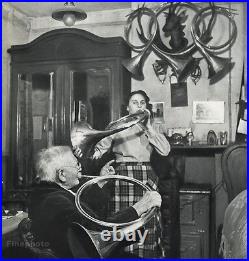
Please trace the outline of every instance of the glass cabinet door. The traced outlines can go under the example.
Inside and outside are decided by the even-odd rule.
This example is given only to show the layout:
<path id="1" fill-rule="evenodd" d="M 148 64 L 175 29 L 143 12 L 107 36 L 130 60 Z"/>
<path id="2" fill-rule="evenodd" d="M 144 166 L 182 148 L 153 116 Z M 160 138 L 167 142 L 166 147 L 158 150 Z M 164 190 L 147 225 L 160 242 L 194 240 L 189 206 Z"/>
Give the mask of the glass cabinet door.
<path id="1" fill-rule="evenodd" d="M 54 73 L 51 72 L 35 73 L 18 74 L 17 106 L 16 131 L 16 163 L 15 165 L 17 169 L 15 170 L 16 176 L 15 184 L 19 187 L 25 187 L 31 184 L 31 183 L 34 178 L 34 162 L 37 152 L 42 149 L 53 145 L 54 139 L 54 130 L 53 126 L 55 93 L 54 84 Z"/>
<path id="2" fill-rule="evenodd" d="M 70 82 L 72 98 L 71 101 L 71 121 L 76 122 L 80 121 L 89 123 L 94 129 L 103 130 L 108 124 L 111 120 L 111 99 L 112 95 L 111 90 L 111 69 L 107 68 L 92 68 L 90 67 L 85 69 L 72 71 L 70 76 L 71 82 Z"/>

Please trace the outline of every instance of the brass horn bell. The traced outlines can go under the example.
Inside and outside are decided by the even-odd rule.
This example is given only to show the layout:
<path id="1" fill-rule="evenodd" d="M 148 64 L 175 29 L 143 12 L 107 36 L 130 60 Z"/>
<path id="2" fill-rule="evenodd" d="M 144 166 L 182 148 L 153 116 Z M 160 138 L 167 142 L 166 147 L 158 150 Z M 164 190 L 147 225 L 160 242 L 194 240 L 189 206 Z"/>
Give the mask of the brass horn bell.
<path id="1" fill-rule="evenodd" d="M 85 258 L 89 257 L 94 258 L 107 258 L 115 249 L 120 243 L 119 241 L 110 240 L 104 242 L 101 238 L 101 231 L 97 231 L 88 229 L 77 222 L 73 222 L 71 226 L 69 227 L 68 232 L 68 240 L 70 248 L 74 258 Z M 119 230 L 122 233 L 127 234 L 140 228 L 146 224 L 143 222 L 138 222 Z"/>
<path id="2" fill-rule="evenodd" d="M 144 48 L 145 49 L 135 56 L 131 58 L 125 59 L 122 61 L 122 65 L 132 74 L 135 79 L 140 80 L 144 80 L 144 76 L 142 68 L 145 60 L 150 53 L 150 48 L 149 44 L 148 46 Z"/>
<path id="3" fill-rule="evenodd" d="M 231 58 L 226 58 L 215 55 L 214 53 L 207 49 L 197 41 L 195 40 L 196 45 L 204 57 L 207 62 L 208 66 L 208 73 L 209 71 L 208 79 L 210 79 L 210 84 L 214 84 L 215 83 L 221 79 L 233 68 L 234 64 L 234 63 L 231 62 Z"/>
<path id="4" fill-rule="evenodd" d="M 234 64 L 235 63 L 231 62 L 231 58 L 228 58 L 216 56 L 214 55 L 210 52 L 206 50 L 205 51 L 205 57 L 207 61 L 208 65 L 208 69 L 209 73 L 208 77 L 210 80 L 210 84 L 213 84 L 217 82 L 221 79 L 233 68 Z"/>
<path id="5" fill-rule="evenodd" d="M 105 137 L 121 131 L 134 125 L 135 124 L 144 120 L 148 117 L 148 113 L 145 111 L 139 111 L 135 113 L 124 117 L 123 117 L 116 121 L 111 122 L 107 127 L 106 130 L 96 130 L 91 127 L 88 123 L 80 122 L 75 123 L 71 131 L 71 141 L 72 147 L 78 147 L 81 149 L 82 157 L 78 159 L 86 171 L 90 168 L 92 157 L 94 150 L 95 145 L 102 139 Z"/>
<path id="6" fill-rule="evenodd" d="M 72 253 L 75 258 L 92 257 L 98 258 L 103 257 L 108 257 L 115 248 L 119 243 L 119 241 L 114 239 L 115 234 L 119 238 L 121 234 L 126 235 L 132 233 L 143 226 L 148 223 L 158 210 L 158 208 L 154 207 L 150 209 L 143 215 L 137 219 L 124 223 L 112 223 L 100 220 L 95 217 L 91 216 L 84 204 L 82 206 L 82 201 L 87 194 L 81 194 L 91 186 L 98 183 L 100 181 L 112 181 L 116 180 L 127 181 L 133 184 L 139 185 L 146 191 L 152 191 L 152 189 L 138 180 L 130 177 L 119 175 L 109 175 L 111 176 L 93 177 L 81 186 L 78 190 L 76 194 L 75 199 L 76 206 L 78 210 L 84 217 L 90 221 L 92 225 L 91 228 L 89 227 L 90 223 L 86 223 L 86 227 L 76 222 L 71 225 L 68 230 L 68 242 Z M 111 239 L 107 241 L 104 241 L 101 236 L 102 231 L 108 229 L 111 233 Z"/>
<path id="7" fill-rule="evenodd" d="M 140 52 L 139 54 L 131 58 L 125 59 L 122 61 L 122 65 L 133 75 L 133 77 L 139 80 L 144 80 L 144 75 L 142 70 L 144 58 L 144 52 Z"/>
<path id="8" fill-rule="evenodd" d="M 232 69 L 235 64 L 231 62 L 231 58 L 226 58 L 217 56 L 216 53 L 220 52 L 220 53 L 225 51 L 232 46 L 236 38 L 237 34 L 237 28 L 234 20 L 230 12 L 225 9 L 221 7 L 215 6 L 211 6 L 201 9 L 195 16 L 192 21 L 191 32 L 194 42 L 198 49 L 202 54 L 207 61 L 209 74 L 208 78 L 210 79 L 210 84 L 214 84 L 221 79 Z M 232 30 L 230 38 L 224 43 L 219 46 L 209 46 L 204 43 L 200 38 L 197 33 L 197 25 L 198 25 L 197 21 L 203 14 L 211 9 L 212 18 L 214 14 L 219 14 L 225 16 L 231 24 Z"/>
<path id="9" fill-rule="evenodd" d="M 189 75 L 195 66 L 197 64 L 198 64 L 201 59 L 202 58 L 194 58 L 191 56 L 183 56 L 181 57 L 163 52 L 154 49 L 155 53 L 170 65 L 174 72 L 179 82 L 181 82 L 185 80 Z"/>
<path id="10" fill-rule="evenodd" d="M 142 6 L 130 14 L 125 27 L 125 37 L 127 44 L 131 47 L 133 51 L 138 52 L 139 52 L 138 55 L 134 56 L 134 57 L 123 60 L 122 64 L 132 75 L 135 79 L 139 80 L 143 80 L 144 78 L 143 72 L 142 69 L 143 63 L 151 51 L 151 46 L 154 39 L 156 35 L 157 29 L 157 22 L 155 14 L 152 10 L 144 6 Z M 138 24 L 142 23 L 141 22 L 140 19 L 143 14 L 147 15 L 147 16 L 151 17 L 151 20 L 155 27 L 154 32 L 150 32 L 150 37 L 146 42 L 146 43 L 140 46 L 135 46 L 130 43 L 129 38 L 131 27 L 133 20 L 138 19 Z M 150 31 L 151 29 L 152 31 L 152 25 L 151 27 Z"/>

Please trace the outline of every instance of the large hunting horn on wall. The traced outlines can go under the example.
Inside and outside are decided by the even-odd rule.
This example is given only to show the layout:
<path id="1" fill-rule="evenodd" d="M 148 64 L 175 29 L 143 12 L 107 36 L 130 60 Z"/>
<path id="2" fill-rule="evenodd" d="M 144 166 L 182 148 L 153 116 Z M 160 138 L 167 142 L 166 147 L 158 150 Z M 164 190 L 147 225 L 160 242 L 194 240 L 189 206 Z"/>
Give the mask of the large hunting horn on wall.
<path id="1" fill-rule="evenodd" d="M 136 30 L 140 41 L 145 45 L 139 46 L 133 46 L 127 36 L 126 40 L 130 47 L 135 51 L 140 50 L 140 53 L 129 61 L 128 65 L 123 65 L 136 76 L 140 76 L 140 80 L 144 78 L 142 71 L 143 61 L 149 51 L 153 51 L 161 59 L 160 63 L 164 68 L 152 65 L 157 76 L 160 70 L 164 71 L 166 76 L 168 64 L 179 82 L 185 81 L 187 77 L 191 75 L 191 79 L 196 83 L 196 79 L 201 76 L 201 70 L 199 64 L 200 60 L 204 58 L 207 61 L 209 73 L 210 84 L 214 83 L 222 78 L 232 67 L 231 58 L 224 58 L 216 55 L 219 53 L 224 52 L 232 45 L 236 38 L 237 31 L 235 22 L 233 18 L 235 9 L 215 6 L 213 2 L 209 3 L 209 7 L 202 8 L 200 5 L 184 2 L 162 3 L 157 9 L 152 10 L 143 6 L 132 12 L 127 21 L 125 32 L 126 36 L 130 33 L 131 28 L 131 24 L 136 17 L 138 25 L 140 30 Z M 218 15 L 222 15 L 228 18 L 232 26 L 232 32 L 229 40 L 220 46 L 211 46 L 207 44 L 213 39 L 212 33 L 215 22 Z M 184 29 L 186 25 L 183 25 L 188 17 L 187 11 L 194 11 L 194 18 L 191 23 L 191 29 L 192 43 L 188 45 L 188 40 L 185 36 Z M 166 38 L 171 37 L 169 42 L 171 49 L 163 43 L 168 39 L 162 39 L 158 22 L 159 15 L 163 13 L 167 17 L 162 30 Z M 141 18 L 146 12 L 151 18 L 148 24 L 148 32 L 149 37 L 145 35 L 143 27 L 146 23 L 142 23 Z M 204 19 L 211 14 L 207 28 Z M 196 51 L 200 51 L 201 57 L 192 57 Z M 156 29 L 156 34 L 152 32 L 152 27 Z"/>
<path id="2" fill-rule="evenodd" d="M 173 70 L 179 81 L 183 81 L 189 74 L 202 58 L 195 58 L 190 55 L 197 50 L 196 46 L 193 43 L 188 46 L 179 52 L 175 52 L 169 49 L 164 45 L 165 49 L 163 51 L 158 45 L 156 36 L 158 28 L 158 24 L 157 20 L 159 15 L 167 10 L 167 9 L 174 10 L 178 7 L 184 7 L 188 8 L 197 13 L 199 12 L 199 8 L 195 5 L 190 3 L 168 3 L 164 4 L 154 12 L 148 8 L 143 7 L 138 9 L 131 13 L 127 21 L 127 24 L 125 28 L 125 37 L 128 44 L 134 51 L 140 48 L 131 44 L 128 38 L 133 20 L 137 18 L 140 33 L 137 29 L 138 38 L 144 43 L 144 50 L 136 56 L 130 59 L 131 60 L 126 60 L 123 64 L 134 76 L 140 80 L 144 78 L 142 71 L 142 58 L 145 58 L 145 54 L 148 48 L 152 50 L 165 62 L 170 65 Z M 145 36 L 141 20 L 142 15 L 146 13 L 151 17 L 149 24 L 149 28 L 148 30 L 151 38 L 149 39 Z M 157 25 L 153 34 L 151 32 L 154 25 Z M 203 24 L 203 29 L 205 32 L 205 24 Z"/>
<path id="3" fill-rule="evenodd" d="M 151 51 L 149 50 L 155 37 L 157 29 L 157 22 L 156 17 L 153 11 L 143 6 L 143 7 L 139 8 L 131 13 L 128 18 L 127 23 L 125 27 L 125 37 L 126 41 L 133 51 L 138 52 L 139 52 L 139 54 L 131 58 L 122 61 L 122 65 L 132 74 L 134 78 L 141 80 L 145 79 L 144 78 L 142 68 L 144 60 L 149 53 Z M 140 46 L 136 46 L 130 43 L 129 37 L 132 24 L 132 22 L 136 19 L 134 18 L 141 19 L 142 14 L 143 15 L 147 15 L 151 17 L 151 21 L 153 21 L 154 29 L 154 33 L 152 34 L 150 30 L 150 37 L 146 42 L 146 43 Z"/>
<path id="4" fill-rule="evenodd" d="M 237 34 L 237 28 L 231 12 L 224 8 L 212 5 L 214 6 L 207 7 L 200 10 L 195 16 L 192 21 L 191 32 L 192 36 L 197 47 L 202 54 L 206 60 L 208 64 L 208 69 L 209 73 L 208 77 L 210 80 L 210 84 L 215 83 L 222 78 L 231 70 L 235 63 L 231 63 L 231 57 L 227 58 L 221 57 L 216 54 L 217 53 L 225 52 L 232 45 L 236 38 Z M 200 19 L 203 14 L 208 11 L 215 12 L 217 16 L 217 14 L 223 15 L 228 19 L 232 26 L 232 30 L 231 37 L 226 42 L 221 45 L 217 46 L 211 46 L 203 43 L 203 42 L 200 38 L 197 33 L 197 29 L 198 19 Z"/>
<path id="5" fill-rule="evenodd" d="M 170 65 L 179 81 L 183 81 L 187 78 L 189 74 L 193 69 L 195 65 L 199 64 L 200 58 L 195 58 L 191 55 L 196 51 L 196 46 L 192 43 L 182 50 L 175 52 L 171 50 L 164 46 L 164 50 L 160 48 L 158 42 L 154 41 L 152 44 L 152 49 L 161 59 L 166 61 Z M 184 7 L 189 9 L 197 13 L 201 10 L 195 5 L 191 3 L 168 3 L 164 4 L 159 8 L 155 12 L 157 19 L 161 13 L 165 13 L 168 9 L 172 11 L 179 7 Z M 205 24 L 203 24 L 203 31 L 205 31 Z M 143 40 L 145 35 L 140 35 Z"/>

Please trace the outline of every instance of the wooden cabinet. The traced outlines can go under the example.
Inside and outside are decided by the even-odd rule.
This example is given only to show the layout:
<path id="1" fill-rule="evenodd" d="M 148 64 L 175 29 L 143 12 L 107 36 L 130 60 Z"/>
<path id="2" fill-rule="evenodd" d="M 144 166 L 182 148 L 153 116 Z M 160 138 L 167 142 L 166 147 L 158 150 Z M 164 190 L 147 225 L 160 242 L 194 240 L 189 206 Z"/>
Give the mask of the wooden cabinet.
<path id="1" fill-rule="evenodd" d="M 180 256 L 183 258 L 210 258 L 210 200 L 211 192 L 209 189 L 205 189 L 196 187 L 194 188 L 187 187 L 180 189 L 180 227 L 181 233 Z"/>
<path id="2" fill-rule="evenodd" d="M 35 156 L 38 150 L 53 145 L 70 145 L 70 130 L 73 122 L 80 121 L 86 121 L 96 129 L 104 129 L 108 123 L 123 116 L 125 100 L 130 92 L 130 76 L 121 64 L 123 59 L 130 57 L 130 49 L 122 37 L 102 38 L 83 30 L 75 29 L 61 29 L 51 31 L 42 35 L 33 41 L 24 45 L 12 46 L 8 51 L 11 56 L 11 96 L 10 107 L 11 111 L 10 144 L 10 173 L 8 177 L 6 189 L 14 195 L 18 191 L 27 189 L 35 177 L 34 168 Z"/>

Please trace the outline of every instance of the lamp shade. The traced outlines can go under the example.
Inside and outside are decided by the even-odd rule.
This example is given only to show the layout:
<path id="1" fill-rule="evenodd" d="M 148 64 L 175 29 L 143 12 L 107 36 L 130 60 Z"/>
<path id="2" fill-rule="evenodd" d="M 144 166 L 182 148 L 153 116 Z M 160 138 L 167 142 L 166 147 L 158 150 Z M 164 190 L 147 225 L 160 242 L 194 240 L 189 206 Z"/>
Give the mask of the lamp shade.
<path id="1" fill-rule="evenodd" d="M 73 2 L 67 2 L 64 4 L 65 8 L 63 9 L 57 10 L 52 13 L 52 18 L 59 21 L 63 21 L 66 26 L 70 26 L 74 25 L 76 21 L 78 21 L 86 19 L 87 15 L 84 11 L 76 8 Z"/>

